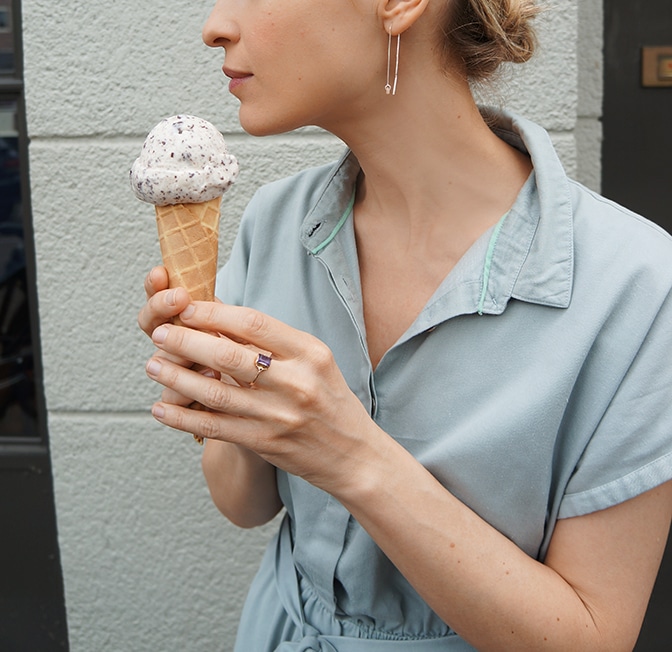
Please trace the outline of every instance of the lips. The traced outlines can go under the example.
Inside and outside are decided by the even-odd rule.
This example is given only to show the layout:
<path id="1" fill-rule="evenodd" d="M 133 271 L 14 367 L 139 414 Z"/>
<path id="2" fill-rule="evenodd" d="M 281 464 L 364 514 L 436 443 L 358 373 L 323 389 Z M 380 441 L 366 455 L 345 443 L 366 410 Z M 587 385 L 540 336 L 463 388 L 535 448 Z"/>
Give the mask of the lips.
<path id="1" fill-rule="evenodd" d="M 225 75 L 231 79 L 240 79 L 251 76 L 251 73 L 240 71 L 235 70 L 225 66 L 221 69 Z"/>
<path id="2" fill-rule="evenodd" d="M 229 87 L 229 91 L 232 92 L 238 87 L 253 76 L 251 73 L 236 70 L 224 67 L 222 69 L 225 75 L 230 78 Z"/>

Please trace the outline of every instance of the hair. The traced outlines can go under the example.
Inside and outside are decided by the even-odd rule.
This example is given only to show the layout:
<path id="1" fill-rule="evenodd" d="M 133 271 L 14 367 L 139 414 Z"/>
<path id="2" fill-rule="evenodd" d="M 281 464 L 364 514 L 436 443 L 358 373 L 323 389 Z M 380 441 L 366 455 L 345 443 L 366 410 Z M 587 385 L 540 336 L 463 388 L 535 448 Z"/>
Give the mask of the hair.
<path id="1" fill-rule="evenodd" d="M 481 83 L 490 80 L 497 71 L 502 63 L 524 63 L 533 56 L 537 44 L 535 32 L 531 22 L 540 10 L 536 5 L 534 0 L 449 0 L 441 24 L 441 46 L 445 62 L 454 65 L 456 61 L 463 63 L 465 76 L 471 82 Z"/>

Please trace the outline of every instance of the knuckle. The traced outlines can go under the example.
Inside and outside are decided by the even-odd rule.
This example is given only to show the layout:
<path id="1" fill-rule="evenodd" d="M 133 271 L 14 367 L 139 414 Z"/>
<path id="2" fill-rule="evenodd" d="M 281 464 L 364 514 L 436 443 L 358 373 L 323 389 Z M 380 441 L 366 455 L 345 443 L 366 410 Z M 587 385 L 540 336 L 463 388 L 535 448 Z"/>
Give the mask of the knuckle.
<path id="1" fill-rule="evenodd" d="M 314 406 L 321 393 L 321 376 L 318 374 L 312 374 L 305 376 L 298 376 L 294 378 L 291 384 L 291 393 L 294 404 L 299 408 L 297 412 L 288 413 L 286 416 L 290 420 L 295 418 L 297 421 L 301 421 L 304 415 L 308 414 Z"/>
<path id="2" fill-rule="evenodd" d="M 179 369 L 170 365 L 164 364 L 160 375 L 160 381 L 165 387 L 174 388 L 178 384 L 179 378 Z"/>
<path id="3" fill-rule="evenodd" d="M 220 434 L 219 422 L 214 414 L 205 412 L 201 412 L 196 422 L 196 432 L 194 434 L 207 438 L 217 439 Z"/>
<path id="4" fill-rule="evenodd" d="M 154 303 L 152 299 L 149 299 L 139 311 L 137 321 L 140 329 L 150 336 L 152 332 L 158 325 L 160 320 L 157 317 L 157 315 L 154 309 Z"/>
<path id="5" fill-rule="evenodd" d="M 152 270 L 144 277 L 144 287 L 145 293 L 147 298 L 149 298 L 155 293 L 153 285 L 152 276 Z"/>
<path id="6" fill-rule="evenodd" d="M 214 409 L 223 409 L 229 404 L 230 400 L 229 396 L 230 392 L 224 383 L 217 381 L 212 381 L 206 385 L 203 397 L 205 404 Z"/>
<path id="7" fill-rule="evenodd" d="M 178 409 L 172 409 L 172 420 L 171 426 L 179 430 L 186 431 L 187 429 L 187 425 L 185 419 L 185 415 L 182 410 Z"/>
<path id="8" fill-rule="evenodd" d="M 309 356 L 312 364 L 321 374 L 331 368 L 334 363 L 334 359 L 332 351 L 323 343 L 318 340 L 315 340 L 309 352 Z"/>
<path id="9" fill-rule="evenodd" d="M 253 341 L 257 338 L 263 336 L 267 333 L 267 320 L 263 314 L 254 310 L 246 310 L 242 316 L 241 325 L 248 340 Z"/>
<path id="10" fill-rule="evenodd" d="M 203 315 L 203 320 L 205 323 L 214 325 L 219 323 L 219 316 L 218 311 L 219 305 L 215 302 L 204 302 L 198 306 L 204 310 Z"/>
<path id="11" fill-rule="evenodd" d="M 184 349 L 189 332 L 188 329 L 185 328 L 179 327 L 170 327 L 166 339 L 164 348 L 174 352 L 179 352 Z"/>
<path id="12" fill-rule="evenodd" d="M 305 424 L 307 411 L 304 409 L 296 411 L 290 410 L 285 411 L 278 419 L 279 422 L 284 424 L 285 428 L 284 427 L 285 432 L 292 433 L 300 432 L 303 428 Z M 303 407 L 307 406 L 308 402 L 304 400 L 298 404 Z"/>
<path id="13" fill-rule="evenodd" d="M 217 369 L 224 370 L 238 370 L 244 366 L 244 354 L 242 350 L 239 346 L 227 344 L 224 340 L 220 340 L 214 348 L 213 355 L 213 360 Z"/>

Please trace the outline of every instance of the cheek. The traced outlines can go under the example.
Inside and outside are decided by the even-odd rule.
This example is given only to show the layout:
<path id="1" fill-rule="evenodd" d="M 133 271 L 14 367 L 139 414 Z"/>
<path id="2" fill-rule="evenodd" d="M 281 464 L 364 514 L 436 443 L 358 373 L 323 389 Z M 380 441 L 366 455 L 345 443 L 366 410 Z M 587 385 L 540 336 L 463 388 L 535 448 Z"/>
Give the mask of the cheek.
<path id="1" fill-rule="evenodd" d="M 284 39 L 287 34 L 283 19 L 277 20 L 275 16 L 268 14 L 257 18 L 248 28 L 244 34 L 244 38 L 246 42 L 246 49 L 253 54 L 255 59 L 272 60 L 273 57 L 278 55 L 282 48 Z"/>
<path id="2" fill-rule="evenodd" d="M 281 14 L 265 15 L 257 20 L 251 30 L 247 50 L 254 49 L 254 58 L 259 62 L 263 61 L 264 66 L 270 69 L 270 74 L 286 75 L 304 68 L 313 68 L 312 62 L 318 59 L 325 65 L 330 61 L 325 61 L 325 52 L 331 52 L 331 61 L 333 66 L 333 58 L 338 56 L 343 47 L 343 40 L 336 44 L 332 29 L 320 31 L 317 27 L 325 19 L 318 16 L 311 19 L 311 14 L 300 16 L 293 14 L 291 9 Z"/>

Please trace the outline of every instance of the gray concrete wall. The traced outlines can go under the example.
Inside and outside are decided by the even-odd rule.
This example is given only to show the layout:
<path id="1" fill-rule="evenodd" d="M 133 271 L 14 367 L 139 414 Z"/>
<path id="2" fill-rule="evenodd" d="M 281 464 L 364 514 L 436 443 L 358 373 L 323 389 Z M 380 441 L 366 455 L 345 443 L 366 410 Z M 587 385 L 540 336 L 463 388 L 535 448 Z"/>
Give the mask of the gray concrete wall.
<path id="1" fill-rule="evenodd" d="M 200 30 L 213 0 L 87 1 L 24 0 L 25 74 L 41 332 L 59 534 L 72 652 L 131 651 L 136 652 L 230 650 L 242 598 L 274 524 L 257 531 L 239 531 L 225 522 L 210 503 L 199 465 L 200 448 L 189 437 L 158 427 L 147 413 L 158 390 L 145 376 L 144 364 L 152 348 L 136 327 L 136 312 L 143 301 L 142 280 L 148 268 L 160 259 L 151 207 L 136 201 L 128 187 L 127 172 L 148 130 L 164 116 L 187 111 L 215 122 L 241 162 L 241 177 L 224 201 L 222 259 L 226 256 L 244 206 L 258 185 L 308 165 L 333 159 L 342 146 L 334 138 L 313 129 L 265 140 L 244 136 L 237 123 L 237 102 L 228 96 L 220 70 L 222 54 L 208 50 L 200 41 Z M 601 18 L 576 0 L 552 0 L 540 21 L 541 50 L 538 58 L 523 69 L 506 75 L 495 93 L 489 92 L 485 99 L 506 104 L 549 128 L 569 172 L 594 185 L 599 178 L 599 77 Z M 591 65 L 582 58 L 586 47 L 590 49 Z"/>
<path id="2" fill-rule="evenodd" d="M 602 102 L 603 92 L 603 0 L 580 0 L 579 7 L 578 56 L 578 116 L 576 129 L 577 151 L 577 178 L 589 187 L 599 192 L 601 187 Z"/>

